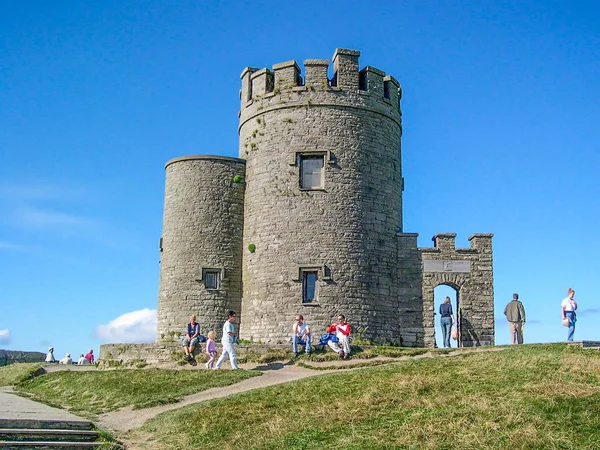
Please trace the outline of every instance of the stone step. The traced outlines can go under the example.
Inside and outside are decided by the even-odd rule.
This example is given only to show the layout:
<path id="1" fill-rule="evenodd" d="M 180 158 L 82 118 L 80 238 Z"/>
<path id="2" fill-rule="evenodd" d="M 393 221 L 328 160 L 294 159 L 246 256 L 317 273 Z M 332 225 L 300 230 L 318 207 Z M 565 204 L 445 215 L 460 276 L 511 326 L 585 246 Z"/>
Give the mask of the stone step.
<path id="1" fill-rule="evenodd" d="M 57 450 L 88 449 L 98 448 L 104 443 L 100 442 L 73 442 L 39 441 L 0 441 L 0 448 L 3 449 L 36 450 Z"/>
<path id="2" fill-rule="evenodd" d="M 0 429 L 0 440 L 9 441 L 58 441 L 81 442 L 86 442 L 95 441 L 99 435 L 96 431 L 84 430 L 32 429 Z"/>
<path id="3" fill-rule="evenodd" d="M 0 418 L 0 428 L 5 429 L 32 429 L 55 430 L 92 430 L 93 426 L 92 422 L 87 420 L 48 420 L 28 419 L 12 418 L 8 419 L 4 418 Z"/>

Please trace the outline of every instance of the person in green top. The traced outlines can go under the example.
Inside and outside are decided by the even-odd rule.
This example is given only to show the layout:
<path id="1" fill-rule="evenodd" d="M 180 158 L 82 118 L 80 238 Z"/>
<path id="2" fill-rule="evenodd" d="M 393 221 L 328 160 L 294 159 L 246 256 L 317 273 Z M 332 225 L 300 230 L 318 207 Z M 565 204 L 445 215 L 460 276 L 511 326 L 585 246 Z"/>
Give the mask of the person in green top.
<path id="1" fill-rule="evenodd" d="M 511 338 L 511 344 L 523 344 L 523 326 L 526 321 L 525 311 L 523 305 L 519 300 L 519 296 L 516 292 L 513 296 L 513 300 L 506 305 L 504 313 L 507 318 L 509 326 L 509 330 Z"/>

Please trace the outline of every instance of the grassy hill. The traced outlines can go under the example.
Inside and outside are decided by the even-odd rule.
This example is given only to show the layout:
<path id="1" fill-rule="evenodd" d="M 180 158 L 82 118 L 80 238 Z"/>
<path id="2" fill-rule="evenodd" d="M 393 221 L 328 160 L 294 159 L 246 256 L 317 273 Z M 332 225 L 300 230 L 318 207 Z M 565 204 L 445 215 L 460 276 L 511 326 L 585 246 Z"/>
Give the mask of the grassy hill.
<path id="1" fill-rule="evenodd" d="M 600 352 L 559 344 L 510 347 L 483 352 L 393 362 L 389 364 L 331 373 L 319 371 L 320 376 L 185 407 L 161 414 L 123 439 L 145 449 L 323 449 L 391 449 L 396 448 L 457 449 L 600 449 Z M 28 379 L 39 368 L 33 364 L 0 369 L 0 384 L 16 384 L 15 389 L 47 403 L 63 406 L 88 416 L 127 405 L 139 408 L 177 400 L 188 393 L 212 386 L 235 383 L 258 373 L 254 371 L 192 371 L 130 370 L 54 373 Z"/>
<path id="2" fill-rule="evenodd" d="M 145 436 L 147 448 L 174 449 L 200 448 L 313 449 L 332 448 L 345 449 L 396 448 L 457 449 L 600 449 L 600 352 L 561 345 L 538 345 L 507 348 L 502 351 L 407 361 L 395 364 L 326 375 L 183 408 L 160 415 L 145 424 L 138 436 Z"/>

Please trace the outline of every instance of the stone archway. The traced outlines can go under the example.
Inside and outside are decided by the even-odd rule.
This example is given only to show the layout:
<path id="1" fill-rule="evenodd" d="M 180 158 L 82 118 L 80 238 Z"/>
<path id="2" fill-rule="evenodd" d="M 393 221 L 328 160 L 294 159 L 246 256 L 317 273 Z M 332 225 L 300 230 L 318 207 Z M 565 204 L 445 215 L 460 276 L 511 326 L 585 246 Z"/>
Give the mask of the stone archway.
<path id="1" fill-rule="evenodd" d="M 455 248 L 455 233 L 447 233 L 434 235 L 434 248 L 419 248 L 422 258 L 422 285 L 424 346 L 435 346 L 434 315 L 434 290 L 437 286 L 446 285 L 455 289 L 457 293 L 458 307 L 456 312 L 459 331 L 459 347 L 474 347 L 494 344 L 493 279 L 491 234 L 475 234 L 470 237 L 471 248 Z"/>

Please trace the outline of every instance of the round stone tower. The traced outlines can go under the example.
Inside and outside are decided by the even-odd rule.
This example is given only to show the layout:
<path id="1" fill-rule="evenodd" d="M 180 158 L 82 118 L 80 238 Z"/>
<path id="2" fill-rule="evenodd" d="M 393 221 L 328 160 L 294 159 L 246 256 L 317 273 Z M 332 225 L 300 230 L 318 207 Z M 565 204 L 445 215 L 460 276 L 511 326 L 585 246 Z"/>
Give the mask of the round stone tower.
<path id="1" fill-rule="evenodd" d="M 191 314 L 197 314 L 203 334 L 214 328 L 219 334 L 228 309 L 239 310 L 241 299 L 241 284 L 243 212 L 245 161 L 239 159 L 219 156 L 199 155 L 173 159 L 166 163 L 166 181 L 164 207 L 163 232 L 160 243 L 161 258 L 158 309 L 158 327 L 157 340 L 171 340 L 182 332 Z"/>
<path id="2" fill-rule="evenodd" d="M 304 79 L 295 61 L 275 64 L 273 70 L 248 68 L 242 72 L 239 157 L 246 160 L 246 177 L 243 258 L 243 300 L 240 329 L 241 338 L 267 342 L 289 341 L 293 318 L 302 313 L 317 335 L 341 313 L 355 326 L 353 333 L 377 342 L 399 342 L 398 244 L 396 233 L 402 231 L 402 201 L 400 84 L 394 78 L 375 68 L 368 66 L 359 71 L 359 51 L 338 48 L 333 55 L 333 77 L 328 79 L 328 60 L 305 60 Z"/>

